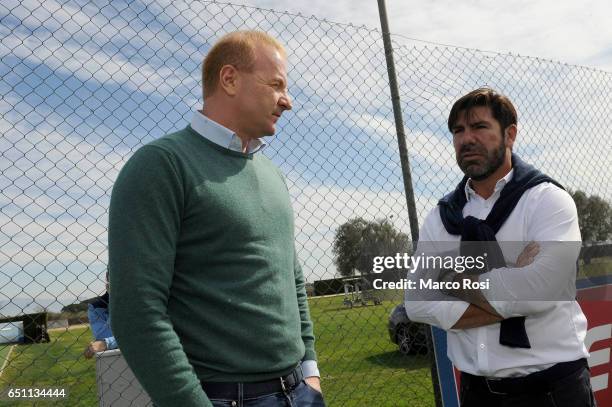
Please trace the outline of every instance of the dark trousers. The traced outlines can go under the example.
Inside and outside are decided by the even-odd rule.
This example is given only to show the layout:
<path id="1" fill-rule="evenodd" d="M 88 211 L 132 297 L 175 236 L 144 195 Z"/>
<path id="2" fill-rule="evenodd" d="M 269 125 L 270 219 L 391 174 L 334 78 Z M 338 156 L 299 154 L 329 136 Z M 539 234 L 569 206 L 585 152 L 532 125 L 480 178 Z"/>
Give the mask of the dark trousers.
<path id="1" fill-rule="evenodd" d="M 463 380 L 466 375 L 462 374 L 460 394 L 461 407 L 597 407 L 590 384 L 590 373 L 587 367 L 582 367 L 576 371 L 550 384 L 540 391 L 522 392 L 511 394 L 493 394 L 484 382 L 477 380 Z"/>

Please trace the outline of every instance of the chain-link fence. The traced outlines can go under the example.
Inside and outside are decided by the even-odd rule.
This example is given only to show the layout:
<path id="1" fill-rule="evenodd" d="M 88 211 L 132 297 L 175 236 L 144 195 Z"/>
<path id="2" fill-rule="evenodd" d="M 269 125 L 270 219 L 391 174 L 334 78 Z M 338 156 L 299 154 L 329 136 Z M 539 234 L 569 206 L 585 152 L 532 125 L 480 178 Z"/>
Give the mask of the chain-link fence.
<path id="1" fill-rule="evenodd" d="M 138 147 L 169 132 L 185 127 L 201 104 L 200 61 L 219 36 L 235 29 L 255 28 L 270 32 L 287 46 L 289 61 L 289 91 L 294 101 L 294 110 L 283 115 L 278 132 L 264 152 L 286 173 L 295 213 L 297 249 L 307 281 L 312 284 L 310 302 L 324 391 L 330 406 L 433 406 L 434 402 L 429 357 L 419 345 L 425 338 L 418 327 L 408 326 L 389 316 L 402 299 L 402 292 L 372 292 L 359 276 L 341 279 L 334 263 L 333 241 L 340 226 L 356 218 L 393 226 L 398 232 L 410 233 L 381 33 L 376 30 L 328 22 L 316 18 L 214 2 L 155 1 L 98 3 L 85 1 L 4 0 L 0 6 L 1 35 L 0 94 L 2 98 L 0 150 L 0 313 L 5 316 L 0 345 L 0 388 L 65 388 L 68 397 L 55 401 L 62 405 L 97 405 L 99 388 L 109 384 L 96 377 L 96 364 L 82 355 L 93 336 L 87 322 L 87 301 L 105 292 L 108 209 L 111 188 L 120 168 Z M 610 73 L 543 60 L 452 47 L 409 43 L 396 37 L 393 43 L 418 215 L 420 219 L 461 179 L 445 122 L 454 99 L 485 84 L 506 93 L 519 109 L 519 133 L 515 149 L 522 156 L 570 188 L 611 200 L 612 140 L 607 134 L 612 128 L 612 77 Z M 100 356 L 97 361 L 99 371 L 113 365 Z M 125 383 L 117 381 L 118 395 L 128 397 Z"/>

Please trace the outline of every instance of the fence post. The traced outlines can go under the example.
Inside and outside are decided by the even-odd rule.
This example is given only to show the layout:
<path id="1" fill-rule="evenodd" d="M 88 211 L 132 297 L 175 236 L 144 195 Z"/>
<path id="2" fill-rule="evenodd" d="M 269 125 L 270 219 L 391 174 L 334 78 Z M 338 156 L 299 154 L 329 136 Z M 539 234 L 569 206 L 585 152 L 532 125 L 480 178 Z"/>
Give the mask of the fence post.
<path id="1" fill-rule="evenodd" d="M 385 1 L 383 0 L 378 0 L 378 6 L 383 40 L 388 74 L 395 123 L 398 143 L 403 180 L 410 225 L 411 237 L 413 244 L 413 249 L 416 249 L 416 244 L 419 236 L 418 221 L 408 154 L 403 122 L 400 99 L 394 61 Z M 440 386 L 434 349 L 432 335 L 432 330 L 430 326 L 426 331 L 427 335 L 428 353 L 430 360 L 431 375 L 435 401 L 437 407 L 442 407 L 442 401 L 440 391 Z"/>

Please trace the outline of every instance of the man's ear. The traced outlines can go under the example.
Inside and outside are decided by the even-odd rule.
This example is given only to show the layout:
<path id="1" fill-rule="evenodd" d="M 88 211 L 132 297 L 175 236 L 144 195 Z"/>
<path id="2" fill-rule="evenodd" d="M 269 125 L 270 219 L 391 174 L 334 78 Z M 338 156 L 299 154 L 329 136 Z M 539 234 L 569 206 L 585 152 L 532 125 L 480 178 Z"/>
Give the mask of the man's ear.
<path id="1" fill-rule="evenodd" d="M 513 124 L 508 126 L 505 130 L 505 146 L 511 150 L 512 150 L 514 142 L 515 142 L 517 133 L 517 124 Z"/>
<path id="2" fill-rule="evenodd" d="M 219 87 L 229 96 L 235 96 L 237 92 L 239 73 L 235 67 L 231 65 L 224 65 L 219 72 Z"/>

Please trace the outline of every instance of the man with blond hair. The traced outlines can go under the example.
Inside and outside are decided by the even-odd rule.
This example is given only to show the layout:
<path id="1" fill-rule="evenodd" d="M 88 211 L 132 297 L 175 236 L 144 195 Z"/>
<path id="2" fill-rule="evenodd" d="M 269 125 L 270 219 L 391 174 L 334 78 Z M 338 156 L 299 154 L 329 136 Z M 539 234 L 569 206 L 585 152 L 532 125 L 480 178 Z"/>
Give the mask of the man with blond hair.
<path id="1" fill-rule="evenodd" d="M 293 107 L 287 89 L 286 54 L 282 45 L 266 33 L 255 31 L 239 31 L 224 36 L 213 46 L 202 64 L 204 108 L 194 113 L 191 124 L 184 129 L 165 136 L 139 149 L 123 167 L 113 188 L 109 216 L 109 255 L 112 327 L 126 360 L 156 406 L 323 406 L 304 278 L 295 252 L 293 215 L 287 188 L 281 173 L 269 159 L 258 153 L 266 144 L 261 137 L 274 135 L 281 114 Z"/>

